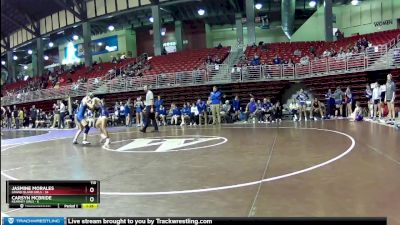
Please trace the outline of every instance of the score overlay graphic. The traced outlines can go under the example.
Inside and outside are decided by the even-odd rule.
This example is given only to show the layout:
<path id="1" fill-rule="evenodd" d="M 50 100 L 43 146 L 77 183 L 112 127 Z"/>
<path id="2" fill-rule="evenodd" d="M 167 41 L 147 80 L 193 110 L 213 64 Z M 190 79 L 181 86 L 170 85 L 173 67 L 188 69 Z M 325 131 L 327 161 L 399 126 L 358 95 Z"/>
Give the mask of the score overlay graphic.
<path id="1" fill-rule="evenodd" d="M 10 208 L 97 208 L 100 201 L 100 181 L 95 180 L 85 181 L 54 181 L 48 180 L 26 181 L 12 181 L 10 180 L 6 182 L 6 191 L 7 195 L 6 202 Z"/>

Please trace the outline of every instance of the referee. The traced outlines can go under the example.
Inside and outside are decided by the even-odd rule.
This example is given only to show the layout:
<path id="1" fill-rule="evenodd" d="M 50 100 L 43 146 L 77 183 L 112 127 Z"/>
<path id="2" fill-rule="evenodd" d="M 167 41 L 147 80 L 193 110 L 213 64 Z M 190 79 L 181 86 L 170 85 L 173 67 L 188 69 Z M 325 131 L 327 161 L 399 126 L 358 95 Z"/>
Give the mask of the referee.
<path id="1" fill-rule="evenodd" d="M 154 131 L 152 132 L 158 132 L 158 128 L 155 116 L 154 101 L 154 97 L 153 92 L 149 89 L 147 85 L 144 86 L 144 90 L 146 93 L 146 97 L 144 105 L 145 105 L 145 114 L 144 127 L 139 131 L 145 133 L 151 119 L 151 121 L 154 127 Z"/>

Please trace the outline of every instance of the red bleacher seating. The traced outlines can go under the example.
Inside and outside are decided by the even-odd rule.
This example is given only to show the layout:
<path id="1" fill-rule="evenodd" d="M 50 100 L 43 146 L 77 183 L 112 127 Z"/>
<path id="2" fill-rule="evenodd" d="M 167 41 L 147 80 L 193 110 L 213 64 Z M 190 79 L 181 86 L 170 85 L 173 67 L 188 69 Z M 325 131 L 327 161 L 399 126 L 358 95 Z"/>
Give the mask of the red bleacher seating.
<path id="1" fill-rule="evenodd" d="M 222 48 L 201 49 L 195 50 L 188 50 L 180 52 L 171 53 L 166 55 L 156 56 L 150 59 L 149 62 L 152 69 L 145 72 L 145 75 L 177 72 L 182 71 L 191 71 L 203 65 L 208 55 L 212 57 L 218 56 L 222 62 L 228 55 L 231 47 L 224 47 Z"/>
<path id="2" fill-rule="evenodd" d="M 333 48 L 335 51 L 339 51 L 341 47 L 345 49 L 350 45 L 354 46 L 357 40 L 364 37 L 370 42 L 374 45 L 380 45 L 389 43 L 391 40 L 396 38 L 400 33 L 400 29 L 385 31 L 362 35 L 359 35 L 345 38 L 338 41 L 330 42 L 317 41 L 303 42 L 290 42 L 274 43 L 266 44 L 263 48 L 262 46 L 252 47 L 251 46 L 247 47 L 245 51 L 245 55 L 250 59 L 256 54 L 260 57 L 262 63 L 271 64 L 273 59 L 275 55 L 278 55 L 281 59 L 286 60 L 292 59 L 294 63 L 298 63 L 300 60 L 300 58 L 306 55 L 311 56 L 310 49 L 311 46 L 314 46 L 316 51 L 315 52 L 317 56 L 321 55 L 327 49 Z M 301 52 L 301 56 L 295 57 L 293 54 L 296 49 L 299 49 Z"/>

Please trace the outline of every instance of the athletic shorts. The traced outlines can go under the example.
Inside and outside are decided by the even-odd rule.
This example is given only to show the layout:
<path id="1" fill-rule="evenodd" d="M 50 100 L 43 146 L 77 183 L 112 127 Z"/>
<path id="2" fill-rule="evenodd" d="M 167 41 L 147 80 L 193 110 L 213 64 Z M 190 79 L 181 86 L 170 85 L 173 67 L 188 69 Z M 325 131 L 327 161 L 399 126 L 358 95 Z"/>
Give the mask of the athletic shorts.
<path id="1" fill-rule="evenodd" d="M 306 102 L 299 102 L 299 104 L 301 107 L 306 105 Z"/>
<path id="2" fill-rule="evenodd" d="M 373 104 L 377 105 L 378 104 L 380 103 L 380 99 L 374 99 Z"/>
<path id="3" fill-rule="evenodd" d="M 335 105 L 342 105 L 342 100 L 335 100 Z"/>
<path id="4" fill-rule="evenodd" d="M 385 100 L 385 96 L 386 92 L 382 92 L 381 95 L 381 101 L 384 101 Z"/>
<path id="5" fill-rule="evenodd" d="M 81 122 L 81 121 L 85 119 L 85 117 L 80 115 L 76 115 L 77 120 L 80 124 Z"/>

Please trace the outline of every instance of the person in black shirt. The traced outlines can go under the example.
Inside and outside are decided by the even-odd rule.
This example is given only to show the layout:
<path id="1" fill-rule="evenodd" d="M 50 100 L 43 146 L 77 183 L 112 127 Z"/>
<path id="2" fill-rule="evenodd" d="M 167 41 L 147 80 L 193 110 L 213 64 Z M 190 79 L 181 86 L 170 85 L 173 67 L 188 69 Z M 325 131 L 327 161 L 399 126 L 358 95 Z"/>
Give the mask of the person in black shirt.
<path id="1" fill-rule="evenodd" d="M 12 123 L 12 112 L 9 106 L 7 106 L 6 114 L 7 126 L 8 129 L 11 129 Z"/>
<path id="2" fill-rule="evenodd" d="M 36 110 L 35 105 L 32 105 L 32 108 L 30 110 L 30 118 L 32 122 L 32 128 L 35 128 L 36 126 L 36 120 L 38 115 L 37 114 L 37 108 Z"/>
<path id="3" fill-rule="evenodd" d="M 18 110 L 16 106 L 14 104 L 14 108 L 12 114 L 13 119 L 14 117 L 15 127 L 17 129 L 19 129 L 19 124 L 20 120 L 19 122 Z"/>

